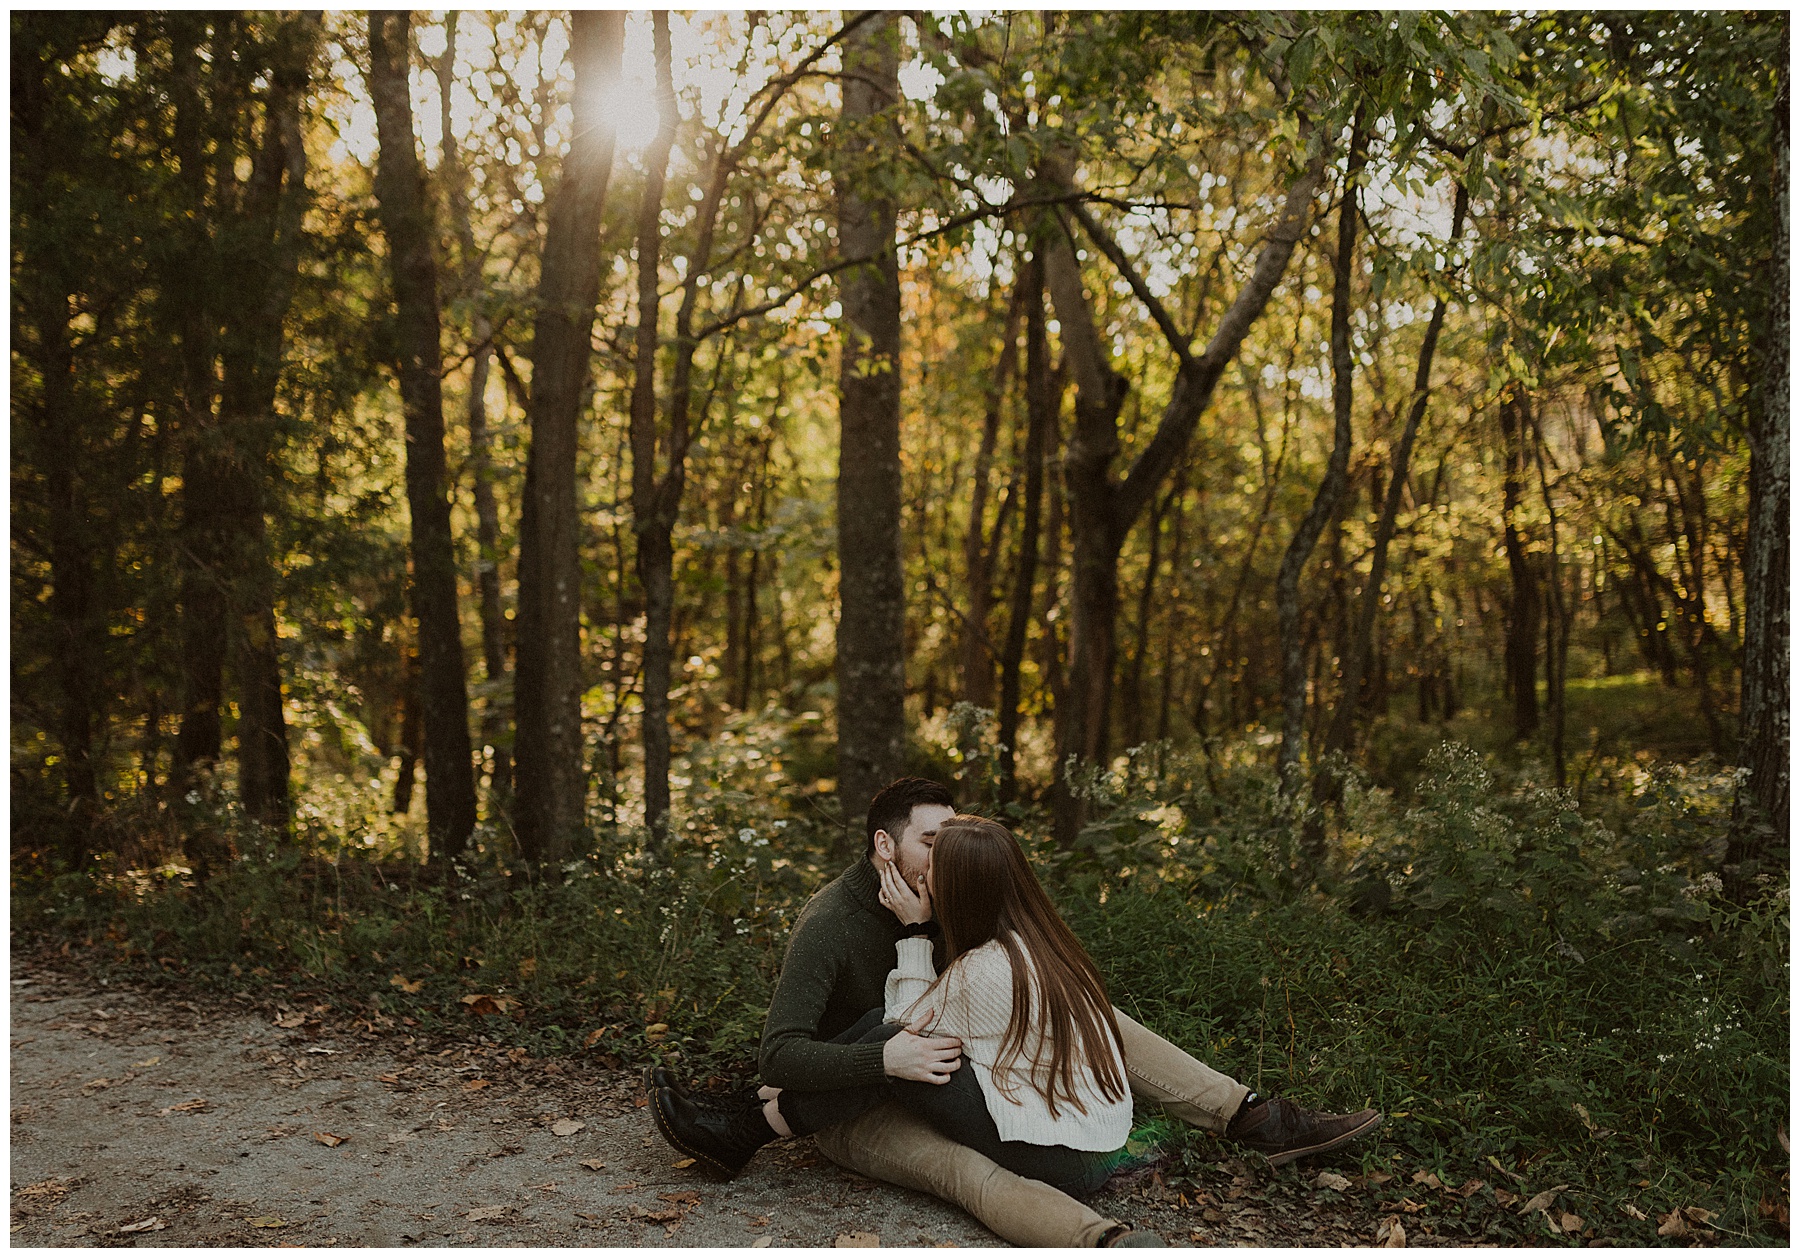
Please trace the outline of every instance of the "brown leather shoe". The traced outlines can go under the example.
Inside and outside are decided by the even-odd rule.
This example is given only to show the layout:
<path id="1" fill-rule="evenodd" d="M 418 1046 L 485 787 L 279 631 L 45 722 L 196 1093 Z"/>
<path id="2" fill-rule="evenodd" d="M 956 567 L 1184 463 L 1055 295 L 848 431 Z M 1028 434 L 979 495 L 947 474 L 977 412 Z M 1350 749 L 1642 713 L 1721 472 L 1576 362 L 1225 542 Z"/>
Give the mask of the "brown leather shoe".
<path id="1" fill-rule="evenodd" d="M 1336 1150 L 1375 1129 L 1384 1116 L 1373 1108 L 1351 1115 L 1336 1115 L 1310 1110 L 1279 1097 L 1271 1097 L 1252 1106 L 1234 1119 L 1227 1129 L 1227 1136 L 1266 1156 L 1270 1166 L 1280 1166 L 1303 1157 Z"/>

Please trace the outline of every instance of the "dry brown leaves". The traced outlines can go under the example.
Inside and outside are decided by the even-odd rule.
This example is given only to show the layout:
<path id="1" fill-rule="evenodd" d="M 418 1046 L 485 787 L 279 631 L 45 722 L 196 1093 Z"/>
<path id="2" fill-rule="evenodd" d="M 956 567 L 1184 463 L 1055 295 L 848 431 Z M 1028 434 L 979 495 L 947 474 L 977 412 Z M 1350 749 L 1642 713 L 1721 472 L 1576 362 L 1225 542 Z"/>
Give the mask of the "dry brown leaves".
<path id="1" fill-rule="evenodd" d="M 472 1013 L 483 1016 L 500 1015 L 508 1015 L 521 1008 L 521 1002 L 514 998 L 501 995 L 475 993 L 462 996 L 458 1001 Z"/>
<path id="2" fill-rule="evenodd" d="M 1715 1213 L 1696 1207 L 1691 1206 L 1678 1208 L 1659 1218 L 1658 1236 L 1676 1240 L 1712 1240 L 1717 1234 L 1704 1226 L 1716 1217 Z"/>

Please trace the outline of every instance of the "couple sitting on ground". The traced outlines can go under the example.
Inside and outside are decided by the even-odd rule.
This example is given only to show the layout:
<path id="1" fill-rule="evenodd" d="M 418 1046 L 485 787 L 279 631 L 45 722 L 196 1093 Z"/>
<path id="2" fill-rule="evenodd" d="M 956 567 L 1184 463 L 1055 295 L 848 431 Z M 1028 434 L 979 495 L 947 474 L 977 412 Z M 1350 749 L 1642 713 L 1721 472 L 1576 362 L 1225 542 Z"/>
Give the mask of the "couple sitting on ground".
<path id="1" fill-rule="evenodd" d="M 1100 1216 L 1076 1199 L 1098 1188 L 1122 1160 L 1135 1097 L 1265 1155 L 1273 1166 L 1339 1148 L 1376 1127 L 1382 1116 L 1373 1109 L 1345 1117 L 1311 1111 L 1278 1097 L 1264 1098 L 1185 1053 L 1112 1007 L 1095 965 L 1053 907 L 1012 834 L 996 821 L 956 814 L 947 788 L 922 778 L 902 778 L 878 793 L 868 809 L 869 850 L 861 860 L 813 897 L 795 924 L 766 1023 L 759 1066 L 765 1086 L 720 1108 L 691 1097 L 660 1066 L 648 1072 L 656 1122 L 670 1144 L 728 1179 L 777 1136 L 815 1135 L 820 1150 L 844 1168 L 954 1201 L 1008 1242 L 1036 1247 L 1158 1245 L 1160 1240 Z"/>

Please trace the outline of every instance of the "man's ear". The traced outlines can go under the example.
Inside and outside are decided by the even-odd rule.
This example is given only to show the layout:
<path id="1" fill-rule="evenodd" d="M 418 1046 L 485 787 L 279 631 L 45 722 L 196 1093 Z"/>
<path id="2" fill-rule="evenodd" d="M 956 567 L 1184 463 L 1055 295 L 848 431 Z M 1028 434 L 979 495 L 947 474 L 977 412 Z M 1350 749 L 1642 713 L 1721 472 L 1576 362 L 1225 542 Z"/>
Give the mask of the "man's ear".
<path id="1" fill-rule="evenodd" d="M 873 842 L 875 854 L 882 859 L 892 863 L 895 853 L 895 842 L 888 832 L 882 829 L 878 829 L 873 836 Z"/>

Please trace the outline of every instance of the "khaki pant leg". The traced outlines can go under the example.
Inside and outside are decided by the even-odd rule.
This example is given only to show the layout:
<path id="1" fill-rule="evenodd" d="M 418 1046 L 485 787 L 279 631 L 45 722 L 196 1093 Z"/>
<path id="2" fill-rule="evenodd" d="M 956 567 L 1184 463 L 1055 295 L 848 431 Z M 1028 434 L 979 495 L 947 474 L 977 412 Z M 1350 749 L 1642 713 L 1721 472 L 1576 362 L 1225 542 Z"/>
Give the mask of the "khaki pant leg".
<path id="1" fill-rule="evenodd" d="M 1251 1089 L 1201 1062 L 1114 1008 L 1123 1043 L 1125 1065 L 1133 1098 L 1157 1103 L 1176 1118 L 1210 1131 L 1223 1132 Z"/>
<path id="2" fill-rule="evenodd" d="M 851 1121 L 819 1133 L 814 1137 L 820 1150 L 836 1164 L 870 1177 L 930 1194 L 960 1206 L 1009 1244 L 1030 1247 L 1094 1247 L 1113 1223 L 1052 1186 L 1012 1174 L 975 1150 L 954 1143 L 896 1102 L 888 1102 Z"/>

